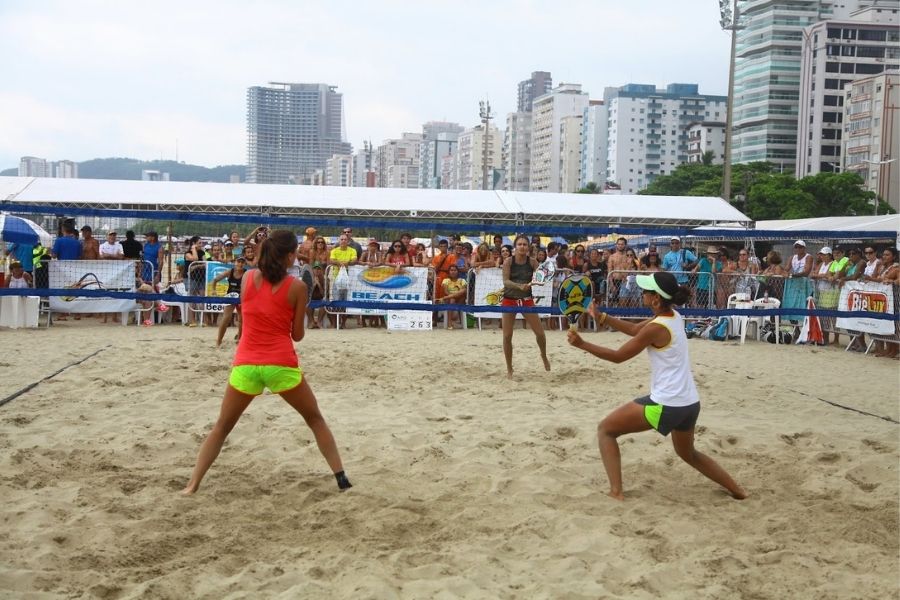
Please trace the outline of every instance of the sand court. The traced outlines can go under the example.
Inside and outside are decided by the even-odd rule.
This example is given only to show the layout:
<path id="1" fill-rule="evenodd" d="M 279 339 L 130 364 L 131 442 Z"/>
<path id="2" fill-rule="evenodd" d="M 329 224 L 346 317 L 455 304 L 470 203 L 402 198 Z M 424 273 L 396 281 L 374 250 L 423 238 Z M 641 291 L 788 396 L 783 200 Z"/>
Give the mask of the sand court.
<path id="1" fill-rule="evenodd" d="M 474 598 L 884 598 L 896 596 L 898 562 L 898 382 L 898 363 L 830 349 L 690 340 L 690 352 L 703 404 L 696 447 L 717 459 L 752 495 L 740 503 L 677 459 L 668 440 L 651 431 L 622 439 L 625 503 L 611 501 L 596 444 L 596 424 L 612 407 L 648 392 L 647 358 L 620 365 L 604 364 L 565 344 L 564 332 L 547 332 L 552 373 L 544 374 L 531 333 L 516 329 L 513 382 L 506 381 L 499 332 L 388 333 L 382 330 L 310 331 L 298 347 L 304 369 L 338 443 L 353 489 L 341 494 L 301 417 L 277 396 L 265 395 L 251 403 L 195 497 L 181 497 L 202 438 L 216 418 L 234 346 L 214 349 L 214 328 L 99 326 L 86 320 L 35 331 L 0 331 L 1 398 L 97 352 L 0 407 L 0 592 L 4 597 L 199 598 L 243 597 Z M 625 336 L 607 333 L 587 335 L 592 342 L 618 346 Z"/>

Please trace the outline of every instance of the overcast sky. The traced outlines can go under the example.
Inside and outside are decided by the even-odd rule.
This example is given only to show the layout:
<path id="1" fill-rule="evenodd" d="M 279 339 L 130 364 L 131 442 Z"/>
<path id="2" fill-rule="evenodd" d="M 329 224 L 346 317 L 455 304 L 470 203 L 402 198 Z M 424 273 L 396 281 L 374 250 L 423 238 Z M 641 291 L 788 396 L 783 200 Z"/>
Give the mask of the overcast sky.
<path id="1" fill-rule="evenodd" d="M 580 83 L 593 98 L 602 98 L 603 87 L 634 83 L 696 82 L 702 93 L 726 94 L 729 39 L 719 28 L 717 0 L 463 0 L 311 2 L 301 1 L 159 1 L 147 3 L 82 0 L 0 1 L 0 169 L 16 166 L 21 155 L 80 161 L 98 157 L 174 158 L 177 138 L 180 161 L 210 166 L 246 163 L 246 88 L 271 82 L 326 82 L 343 91 L 347 134 L 356 149 L 365 138 L 377 143 L 406 131 L 418 131 L 427 120 L 452 120 L 470 127 L 478 122 L 478 99 L 489 97 L 502 129 L 506 113 L 516 109 L 516 84 L 535 70 L 551 71 L 554 83 Z"/>

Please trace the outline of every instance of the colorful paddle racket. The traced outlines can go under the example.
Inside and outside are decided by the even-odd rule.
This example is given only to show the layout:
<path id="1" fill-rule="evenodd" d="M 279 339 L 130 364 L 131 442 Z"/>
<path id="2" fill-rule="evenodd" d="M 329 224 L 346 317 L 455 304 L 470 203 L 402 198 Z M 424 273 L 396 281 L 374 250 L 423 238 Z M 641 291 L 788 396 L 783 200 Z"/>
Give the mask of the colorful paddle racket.
<path id="1" fill-rule="evenodd" d="M 556 270 L 555 262 L 551 259 L 547 259 L 534 270 L 531 283 L 534 285 L 544 285 L 552 280 Z"/>
<path id="2" fill-rule="evenodd" d="M 575 329 L 579 318 L 590 306 L 592 295 L 592 284 L 591 280 L 588 276 L 579 274 L 569 276 L 561 282 L 558 293 L 558 305 L 562 314 L 568 318 L 570 325 L 570 329 Z"/>

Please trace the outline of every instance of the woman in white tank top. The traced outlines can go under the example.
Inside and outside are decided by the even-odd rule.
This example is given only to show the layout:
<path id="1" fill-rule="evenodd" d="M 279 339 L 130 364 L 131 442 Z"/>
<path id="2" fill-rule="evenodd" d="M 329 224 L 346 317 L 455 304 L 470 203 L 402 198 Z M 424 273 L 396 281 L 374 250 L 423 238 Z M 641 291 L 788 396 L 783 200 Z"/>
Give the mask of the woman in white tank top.
<path id="1" fill-rule="evenodd" d="M 605 313 L 597 314 L 595 306 L 591 306 L 591 315 L 599 325 L 606 325 L 633 337 L 617 350 L 585 342 L 575 330 L 568 331 L 568 343 L 599 358 L 617 363 L 625 362 L 646 349 L 650 361 L 651 373 L 650 394 L 621 406 L 608 415 L 598 426 L 598 437 L 601 456 L 610 484 L 609 497 L 624 500 L 620 454 L 617 436 L 654 429 L 665 436 L 671 431 L 674 448 L 679 457 L 710 479 L 726 488 L 737 499 L 744 499 L 749 494 L 713 459 L 694 449 L 694 430 L 700 408 L 699 397 L 691 370 L 683 319 L 672 307 L 685 304 L 691 296 L 688 288 L 678 285 L 676 278 L 670 272 L 655 272 L 637 276 L 636 282 L 641 289 L 643 305 L 652 310 L 654 318 L 637 323 L 614 318 Z"/>

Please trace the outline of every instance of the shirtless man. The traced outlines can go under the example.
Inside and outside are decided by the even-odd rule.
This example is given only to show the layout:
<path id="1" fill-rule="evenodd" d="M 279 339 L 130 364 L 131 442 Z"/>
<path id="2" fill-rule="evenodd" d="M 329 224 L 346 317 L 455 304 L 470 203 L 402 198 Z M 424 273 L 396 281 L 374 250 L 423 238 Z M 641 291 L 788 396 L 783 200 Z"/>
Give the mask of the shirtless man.
<path id="1" fill-rule="evenodd" d="M 82 240 L 81 239 L 82 251 L 81 260 L 96 260 L 100 258 L 99 249 L 99 241 L 92 236 L 92 228 L 86 225 L 81 228 Z"/>
<path id="2" fill-rule="evenodd" d="M 609 295 L 610 305 L 614 305 L 618 303 L 620 289 L 627 277 L 627 273 L 625 271 L 633 269 L 633 261 L 627 257 L 627 240 L 623 237 L 619 237 L 616 242 L 615 250 L 609 257 L 607 261 L 607 265 L 609 276 Z"/>
<path id="3" fill-rule="evenodd" d="M 300 243 L 298 254 L 298 258 L 302 264 L 307 264 L 311 262 L 311 254 L 314 248 L 314 244 L 317 232 L 316 228 L 310 226 L 305 229 L 306 238 Z"/>

